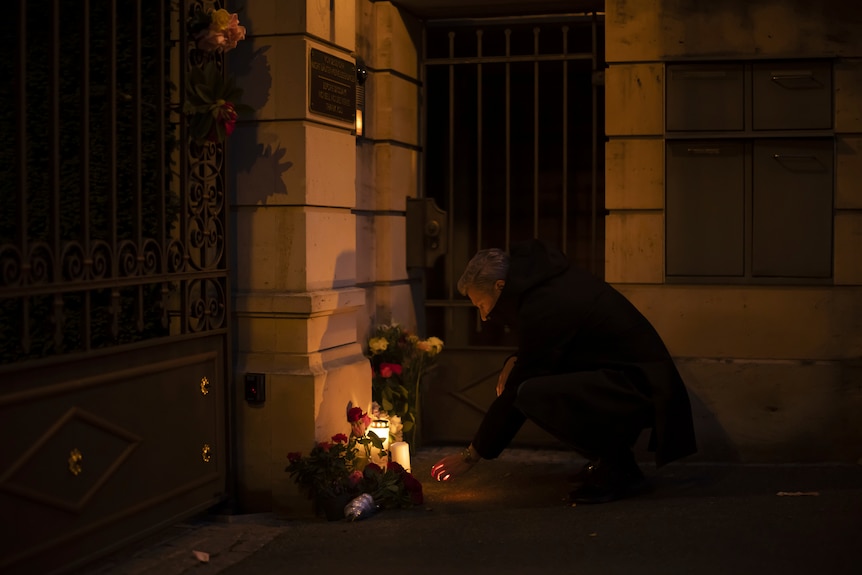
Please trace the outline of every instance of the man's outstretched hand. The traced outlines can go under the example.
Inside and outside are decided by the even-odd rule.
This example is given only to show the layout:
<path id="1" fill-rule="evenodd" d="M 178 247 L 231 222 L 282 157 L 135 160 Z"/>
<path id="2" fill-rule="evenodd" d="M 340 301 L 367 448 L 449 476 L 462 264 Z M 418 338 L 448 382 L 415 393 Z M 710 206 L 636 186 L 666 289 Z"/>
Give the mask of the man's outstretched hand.
<path id="1" fill-rule="evenodd" d="M 438 481 L 450 481 L 468 471 L 478 462 L 479 458 L 478 453 L 471 446 L 460 452 L 443 458 L 433 465 L 431 471 L 432 477 Z"/>

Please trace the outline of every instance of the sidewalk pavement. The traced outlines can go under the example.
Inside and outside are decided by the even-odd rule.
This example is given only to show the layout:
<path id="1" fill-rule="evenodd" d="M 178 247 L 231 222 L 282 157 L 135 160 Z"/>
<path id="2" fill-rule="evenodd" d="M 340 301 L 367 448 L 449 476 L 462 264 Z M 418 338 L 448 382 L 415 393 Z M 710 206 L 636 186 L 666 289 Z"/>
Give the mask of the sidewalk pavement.
<path id="1" fill-rule="evenodd" d="M 651 462 L 641 465 L 653 488 L 645 495 L 601 505 L 570 505 L 566 478 L 585 463 L 571 452 L 510 448 L 497 460 L 480 462 L 470 473 L 451 483 L 440 484 L 430 479 L 430 465 L 458 448 L 422 448 L 412 459 L 413 472 L 423 484 L 426 504 L 405 510 L 385 510 L 365 520 L 329 522 L 323 519 L 284 520 L 269 514 L 195 518 L 78 573 L 82 575 L 245 575 L 315 572 L 324 574 L 369 571 L 421 574 L 552 574 L 605 575 L 626 574 L 824 574 L 837 575 L 862 573 L 862 465 L 751 465 L 675 463 L 657 470 Z"/>

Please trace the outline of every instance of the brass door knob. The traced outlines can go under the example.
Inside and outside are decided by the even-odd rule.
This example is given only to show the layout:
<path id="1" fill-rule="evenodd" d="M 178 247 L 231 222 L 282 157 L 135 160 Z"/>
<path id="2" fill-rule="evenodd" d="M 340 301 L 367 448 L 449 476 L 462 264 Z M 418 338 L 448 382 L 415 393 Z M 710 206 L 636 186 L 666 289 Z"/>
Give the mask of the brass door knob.
<path id="1" fill-rule="evenodd" d="M 201 455 L 203 461 L 207 463 L 211 461 L 212 455 L 212 448 L 208 444 L 204 444 Z"/>
<path id="2" fill-rule="evenodd" d="M 201 393 L 205 396 L 209 393 L 209 390 L 210 384 L 206 376 L 204 376 L 201 380 L 200 385 L 200 389 Z"/>
<path id="3" fill-rule="evenodd" d="M 68 467 L 71 474 L 75 476 L 79 475 L 82 471 L 82 463 L 83 456 L 81 452 L 76 448 L 71 450 L 70 455 L 68 461 Z"/>

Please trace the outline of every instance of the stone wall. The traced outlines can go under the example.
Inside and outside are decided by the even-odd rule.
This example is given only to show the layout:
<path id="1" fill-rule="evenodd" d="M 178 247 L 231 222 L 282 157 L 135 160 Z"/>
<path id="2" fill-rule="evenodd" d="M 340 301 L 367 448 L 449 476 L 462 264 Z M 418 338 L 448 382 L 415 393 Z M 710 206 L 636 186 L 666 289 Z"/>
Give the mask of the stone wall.
<path id="1" fill-rule="evenodd" d="M 692 394 L 702 459 L 757 461 L 856 461 L 862 454 L 862 423 L 856 416 L 862 407 L 862 202 L 862 35 L 862 9 L 856 4 L 837 1 L 813 3 L 796 0 L 722 0 L 700 3 L 685 3 L 668 0 L 636 1 L 606 0 L 606 165 L 607 189 L 606 279 L 616 285 L 653 321 L 675 357 Z M 665 237 L 664 228 L 664 92 L 666 62 L 779 59 L 788 58 L 834 58 L 834 131 L 836 145 L 833 266 L 832 285 L 802 286 L 734 285 L 667 285 L 664 270 Z"/>

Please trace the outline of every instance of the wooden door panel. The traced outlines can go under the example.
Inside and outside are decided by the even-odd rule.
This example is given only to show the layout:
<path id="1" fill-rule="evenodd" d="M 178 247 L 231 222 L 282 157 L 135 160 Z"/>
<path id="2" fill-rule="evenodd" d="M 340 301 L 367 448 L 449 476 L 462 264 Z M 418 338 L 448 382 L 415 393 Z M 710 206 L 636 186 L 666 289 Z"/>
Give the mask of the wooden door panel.
<path id="1" fill-rule="evenodd" d="M 4 537 L 0 543 L 0 571 L 14 573 L 49 572 L 81 561 L 115 545 L 218 502 L 226 496 L 226 452 L 224 414 L 224 336 L 212 336 L 164 345 L 147 345 L 138 350 L 5 375 L 9 379 L 0 388 L 0 434 L 9 440 L 0 444 L 0 507 L 7 511 L 2 517 Z"/>

